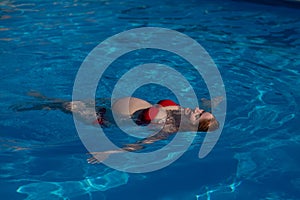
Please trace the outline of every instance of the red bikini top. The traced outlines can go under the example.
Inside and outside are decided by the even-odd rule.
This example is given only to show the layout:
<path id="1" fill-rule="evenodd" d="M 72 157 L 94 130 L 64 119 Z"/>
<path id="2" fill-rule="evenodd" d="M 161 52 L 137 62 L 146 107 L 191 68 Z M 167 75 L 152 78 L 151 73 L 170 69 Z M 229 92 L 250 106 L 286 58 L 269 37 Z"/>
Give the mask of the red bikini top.
<path id="1" fill-rule="evenodd" d="M 141 115 L 140 113 L 140 118 L 141 122 L 146 123 L 144 124 L 149 124 L 157 115 L 159 111 L 159 107 L 157 106 L 153 106 L 151 107 L 146 109 L 142 111 Z M 163 100 L 160 100 L 157 104 L 162 107 L 173 106 L 179 106 L 174 101 L 167 99 Z"/>

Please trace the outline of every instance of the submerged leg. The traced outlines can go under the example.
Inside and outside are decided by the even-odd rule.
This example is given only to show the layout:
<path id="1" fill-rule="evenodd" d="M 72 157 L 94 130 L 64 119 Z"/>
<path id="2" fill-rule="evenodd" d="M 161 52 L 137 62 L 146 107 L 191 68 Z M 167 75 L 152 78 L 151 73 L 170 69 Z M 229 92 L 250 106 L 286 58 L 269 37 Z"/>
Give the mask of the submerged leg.
<path id="1" fill-rule="evenodd" d="M 50 98 L 36 91 L 31 91 L 26 94 L 29 96 L 31 96 L 36 98 L 40 100 L 41 101 L 32 102 L 28 102 L 20 104 L 10 106 L 10 110 L 11 109 L 18 112 L 34 110 L 60 110 L 66 113 L 70 113 L 71 112 L 69 107 L 70 102 L 68 101 L 56 98 Z"/>
<path id="2" fill-rule="evenodd" d="M 10 109 L 17 112 L 29 111 L 38 110 L 60 110 L 63 112 L 67 113 L 71 113 L 71 111 L 69 110 L 66 102 L 45 102 L 47 103 L 41 102 L 43 103 L 27 103 L 10 106 Z"/>
<path id="3" fill-rule="evenodd" d="M 26 94 L 29 96 L 35 97 L 36 98 L 42 100 L 53 102 L 65 102 L 67 101 L 57 98 L 52 98 L 48 97 L 37 91 L 30 91 Z"/>

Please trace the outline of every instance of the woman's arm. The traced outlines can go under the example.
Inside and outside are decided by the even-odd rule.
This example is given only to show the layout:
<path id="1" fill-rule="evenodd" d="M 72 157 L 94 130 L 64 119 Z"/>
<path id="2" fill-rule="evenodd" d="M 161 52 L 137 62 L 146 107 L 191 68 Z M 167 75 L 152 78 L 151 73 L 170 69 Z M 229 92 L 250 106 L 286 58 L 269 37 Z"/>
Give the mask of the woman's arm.
<path id="1" fill-rule="evenodd" d="M 216 97 L 211 100 L 205 99 L 207 98 L 202 98 L 201 101 L 201 106 L 206 110 L 211 110 L 211 108 L 215 108 L 216 107 L 223 101 L 224 97 L 223 96 L 220 96 Z"/>
<path id="2" fill-rule="evenodd" d="M 143 149 L 144 149 L 146 144 L 151 144 L 158 141 L 167 139 L 171 134 L 172 133 L 167 133 L 162 131 L 158 133 L 149 137 L 131 144 L 127 144 L 122 148 L 119 150 L 113 150 L 101 152 L 91 152 L 92 157 L 91 157 L 87 159 L 88 163 L 93 164 L 101 163 L 103 161 L 108 158 L 111 154 L 122 153 L 127 152 L 125 151 L 134 152 Z"/>

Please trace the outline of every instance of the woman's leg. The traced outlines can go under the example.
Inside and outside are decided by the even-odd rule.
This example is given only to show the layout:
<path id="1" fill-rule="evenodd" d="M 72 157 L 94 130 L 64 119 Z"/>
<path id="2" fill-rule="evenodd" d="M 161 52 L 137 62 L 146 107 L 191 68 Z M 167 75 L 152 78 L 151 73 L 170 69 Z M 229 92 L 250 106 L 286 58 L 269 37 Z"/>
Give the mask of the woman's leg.
<path id="1" fill-rule="evenodd" d="M 26 94 L 29 96 L 35 97 L 35 98 L 40 100 L 38 101 L 25 103 L 11 106 L 10 108 L 15 111 L 21 112 L 21 111 L 40 110 L 61 110 L 61 111 L 66 113 L 70 113 L 71 111 L 70 101 L 68 101 L 56 98 L 50 98 L 36 91 L 31 91 Z"/>

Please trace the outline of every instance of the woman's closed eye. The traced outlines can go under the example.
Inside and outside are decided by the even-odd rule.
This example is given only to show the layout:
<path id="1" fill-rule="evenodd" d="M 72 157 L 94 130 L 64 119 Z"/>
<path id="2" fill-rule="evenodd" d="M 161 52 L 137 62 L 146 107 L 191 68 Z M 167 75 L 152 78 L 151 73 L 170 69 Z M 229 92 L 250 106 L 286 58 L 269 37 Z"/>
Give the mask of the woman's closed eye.
<path id="1" fill-rule="evenodd" d="M 203 112 L 197 114 L 196 116 L 195 114 L 195 118 L 196 120 L 200 119 L 200 118 L 205 112 L 205 111 L 201 111 Z"/>

